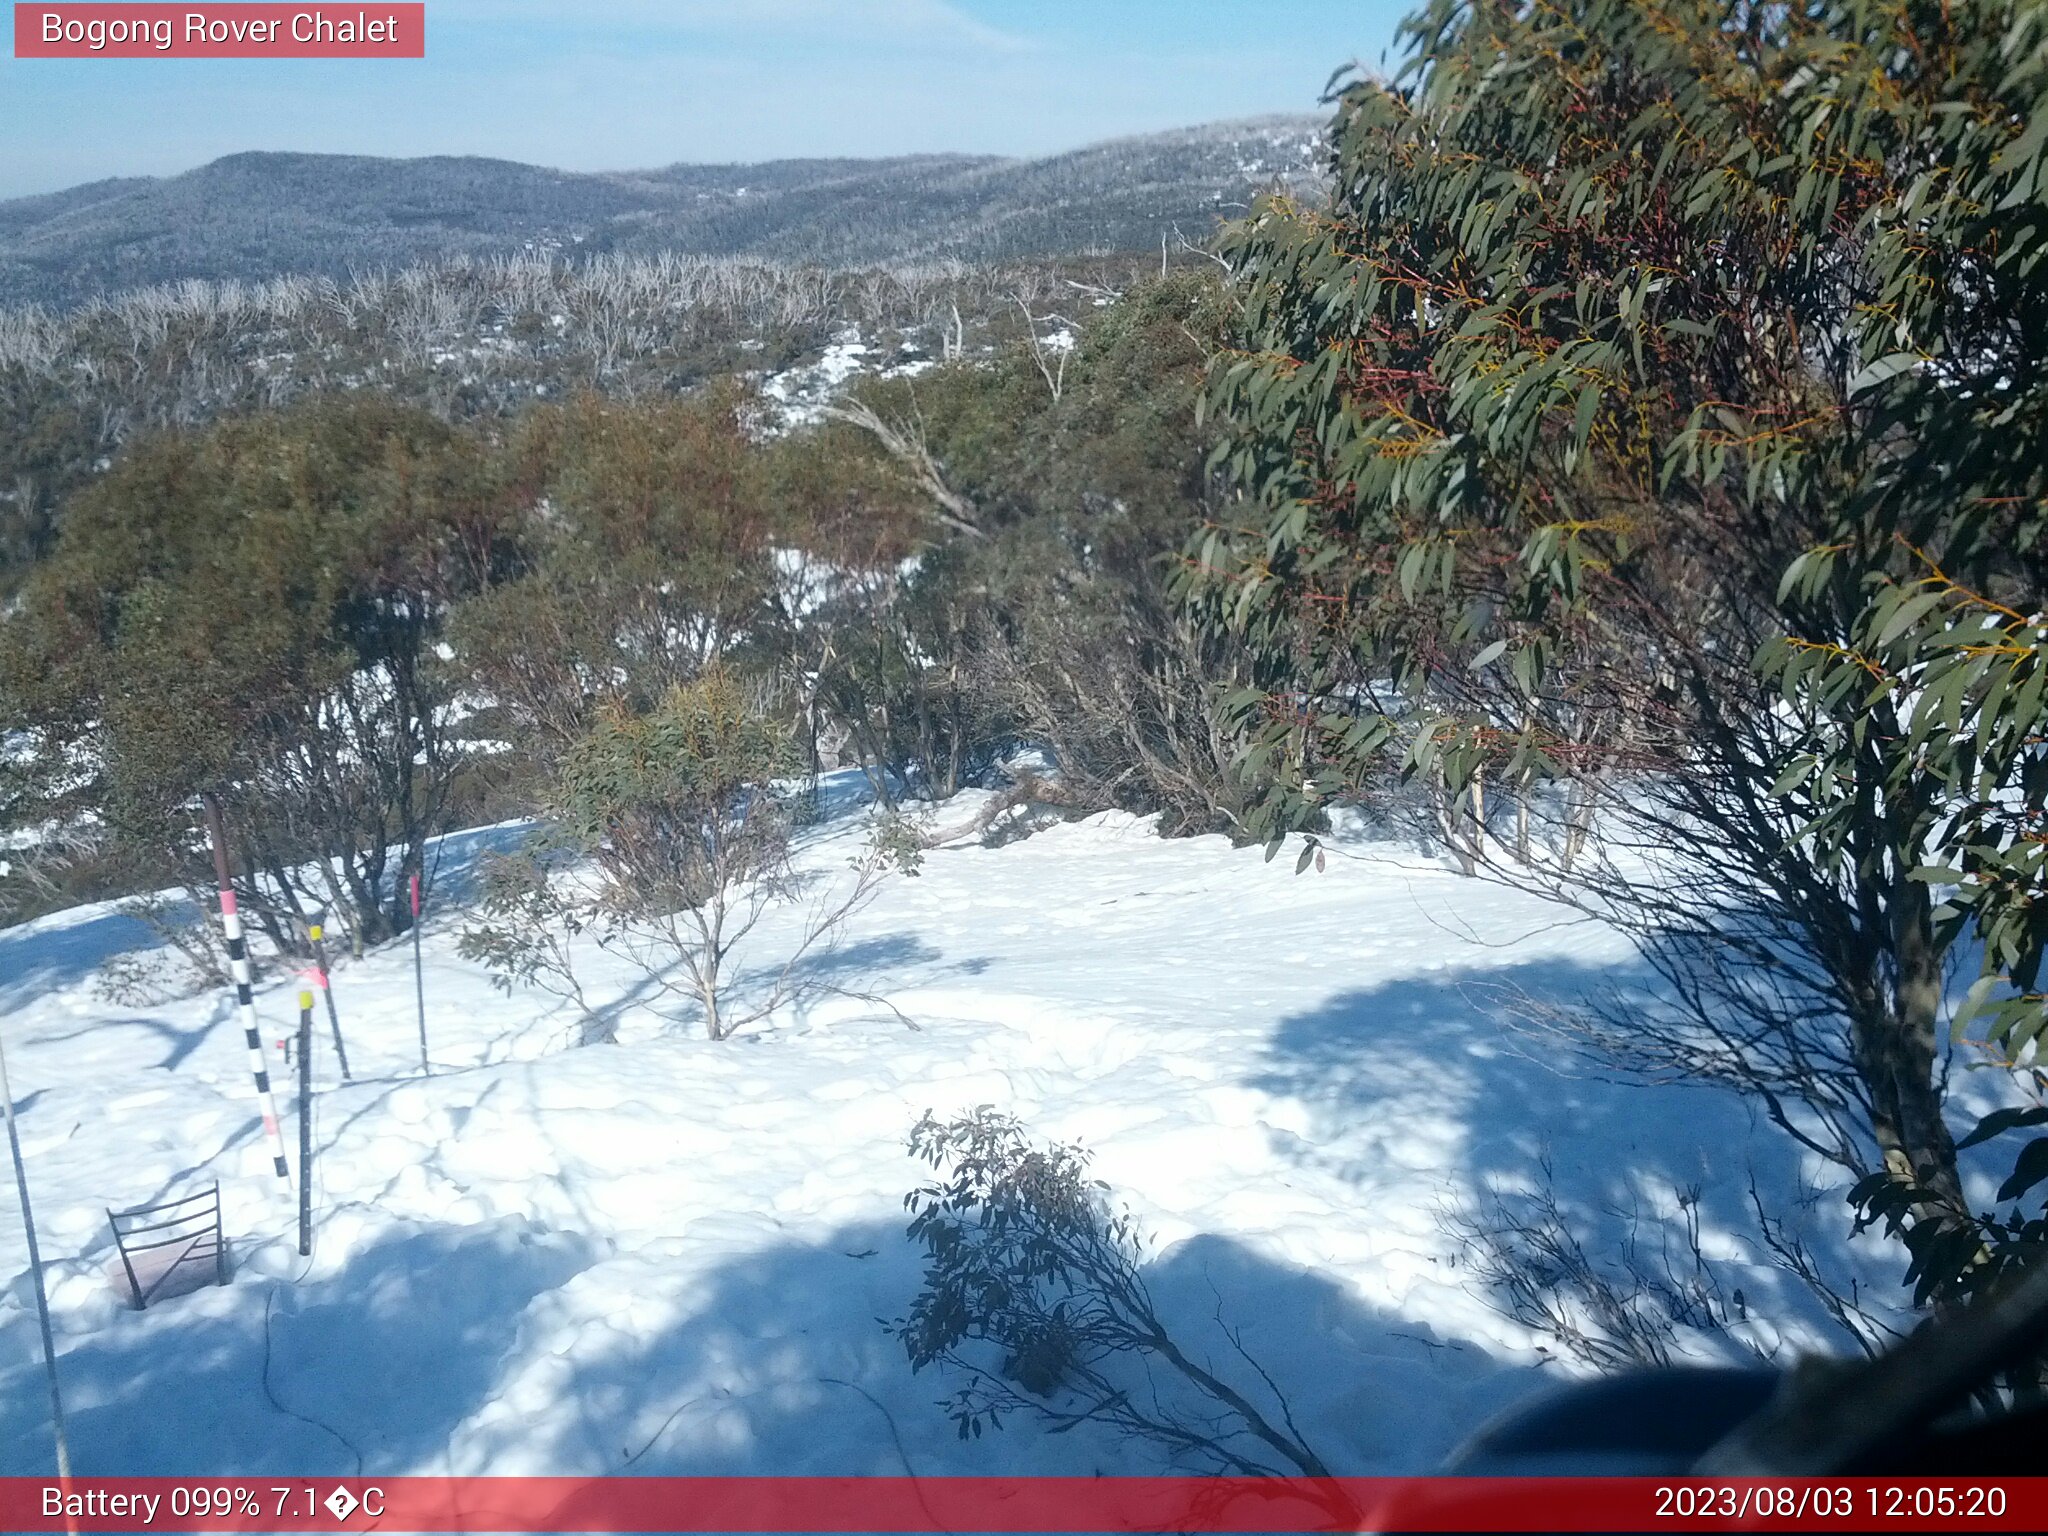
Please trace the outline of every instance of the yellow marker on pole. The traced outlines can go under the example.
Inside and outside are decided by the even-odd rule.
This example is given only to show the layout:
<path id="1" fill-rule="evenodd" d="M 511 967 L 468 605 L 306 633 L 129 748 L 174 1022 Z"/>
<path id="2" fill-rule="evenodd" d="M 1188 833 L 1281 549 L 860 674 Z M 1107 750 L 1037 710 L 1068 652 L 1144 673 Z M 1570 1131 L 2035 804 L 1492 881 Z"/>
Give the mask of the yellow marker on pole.
<path id="1" fill-rule="evenodd" d="M 329 978 L 323 940 L 324 925 L 315 921 L 308 925 L 307 933 L 315 961 L 313 973 L 314 984 L 324 997 L 333 1040 L 343 1081 L 351 1081 L 351 1076 Z"/>

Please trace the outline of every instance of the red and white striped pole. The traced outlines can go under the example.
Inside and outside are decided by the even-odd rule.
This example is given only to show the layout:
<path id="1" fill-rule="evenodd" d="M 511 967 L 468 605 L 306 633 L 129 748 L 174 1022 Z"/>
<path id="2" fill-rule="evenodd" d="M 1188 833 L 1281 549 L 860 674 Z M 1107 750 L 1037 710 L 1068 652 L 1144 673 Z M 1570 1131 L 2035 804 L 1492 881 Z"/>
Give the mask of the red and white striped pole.
<path id="1" fill-rule="evenodd" d="M 225 827 L 217 799 L 209 793 L 203 797 L 219 889 L 219 898 L 231 970 L 264 1126 L 273 1154 L 275 1172 L 289 1193 L 290 1178 L 282 1132 L 254 1006 L 246 942 L 233 889 Z"/>

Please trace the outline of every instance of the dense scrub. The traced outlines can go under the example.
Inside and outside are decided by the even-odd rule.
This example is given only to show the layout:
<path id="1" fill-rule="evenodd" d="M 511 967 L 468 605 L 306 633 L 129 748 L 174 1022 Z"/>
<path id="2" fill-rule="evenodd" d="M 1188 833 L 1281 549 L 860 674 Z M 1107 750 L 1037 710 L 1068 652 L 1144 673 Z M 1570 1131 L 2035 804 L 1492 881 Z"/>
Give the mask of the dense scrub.
<path id="1" fill-rule="evenodd" d="M 133 440 L 158 430 L 191 430 L 225 414 L 277 408 L 324 393 L 372 391 L 454 421 L 494 421 L 586 389 L 623 397 L 682 392 L 725 374 L 767 375 L 806 358 L 848 327 L 901 363 L 985 351 L 1018 334 L 1024 315 L 1057 307 L 1081 286 L 1128 285 L 1157 257 L 1078 259 L 980 267 L 944 262 L 847 269 L 662 254 L 642 257 L 446 259 L 379 273 L 169 285 L 119 294 L 69 310 L 0 308 L 0 556 L 0 593 L 11 589 L 51 540 L 65 500 Z"/>
<path id="2" fill-rule="evenodd" d="M 1173 827 L 1228 826 L 1236 792 L 1205 705 L 1209 659 L 1165 596 L 1163 551 L 1197 525 L 1209 492 L 1194 407 L 1200 372 L 1225 310 L 1217 278 L 1186 270 L 1124 292 L 1069 280 L 1067 313 L 1017 294 L 971 357 L 961 316 L 949 360 L 907 378 L 866 380 L 826 421 L 793 429 L 740 377 L 689 390 L 593 390 L 458 422 L 385 396 L 317 390 L 294 404 L 142 436 L 72 492 L 0 635 L 0 677 L 22 734 L 8 764 L 14 821 L 98 828 L 67 871 L 42 870 L 42 901 L 202 877 L 197 797 L 216 795 L 241 833 L 251 905 L 286 950 L 305 912 L 338 906 L 363 945 L 404 927 L 400 892 L 430 835 L 460 821 L 559 805 L 562 774 L 604 722 L 649 712 L 715 667 L 739 678 L 792 733 L 805 771 L 857 763 L 886 804 L 945 797 L 1027 742 L 1053 748 L 1065 774 L 1062 804 L 1166 810 Z M 938 517 L 933 486 L 965 515 Z"/>

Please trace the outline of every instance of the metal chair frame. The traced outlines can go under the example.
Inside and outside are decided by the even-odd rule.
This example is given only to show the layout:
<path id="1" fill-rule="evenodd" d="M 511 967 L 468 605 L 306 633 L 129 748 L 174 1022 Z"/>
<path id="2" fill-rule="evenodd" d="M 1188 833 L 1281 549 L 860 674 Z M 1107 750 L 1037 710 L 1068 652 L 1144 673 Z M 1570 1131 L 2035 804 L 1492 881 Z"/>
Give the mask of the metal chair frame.
<path id="1" fill-rule="evenodd" d="M 143 1310 L 174 1276 L 191 1265 L 212 1263 L 215 1284 L 226 1284 L 226 1248 L 223 1232 L 219 1182 L 215 1181 L 208 1189 L 155 1205 L 117 1212 L 109 1208 L 107 1212 L 136 1310 Z M 136 1256 L 173 1249 L 178 1250 L 145 1286 L 136 1271 Z"/>

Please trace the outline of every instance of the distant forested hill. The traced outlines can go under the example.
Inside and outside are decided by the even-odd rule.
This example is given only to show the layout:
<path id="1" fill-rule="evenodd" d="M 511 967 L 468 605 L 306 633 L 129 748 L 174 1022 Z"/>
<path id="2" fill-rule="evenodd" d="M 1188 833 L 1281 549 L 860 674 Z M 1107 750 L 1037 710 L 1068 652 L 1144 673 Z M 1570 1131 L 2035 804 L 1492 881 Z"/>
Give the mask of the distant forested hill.
<path id="1" fill-rule="evenodd" d="M 846 265 L 954 257 L 974 261 L 1154 248 L 1177 228 L 1195 240 L 1262 189 L 1313 178 L 1321 165 L 1321 119 L 1282 117 L 1214 125 L 1110 142 L 1040 160 L 930 155 L 882 160 L 793 160 L 743 166 L 680 165 L 648 172 L 580 174 L 482 158 L 389 159 L 273 153 L 238 154 L 177 177 L 112 180 L 0 204 L 0 303 L 74 304 L 94 294 L 189 278 L 265 278 L 285 273 L 329 273 L 456 255 L 545 250 L 648 252 L 662 249 Z"/>

